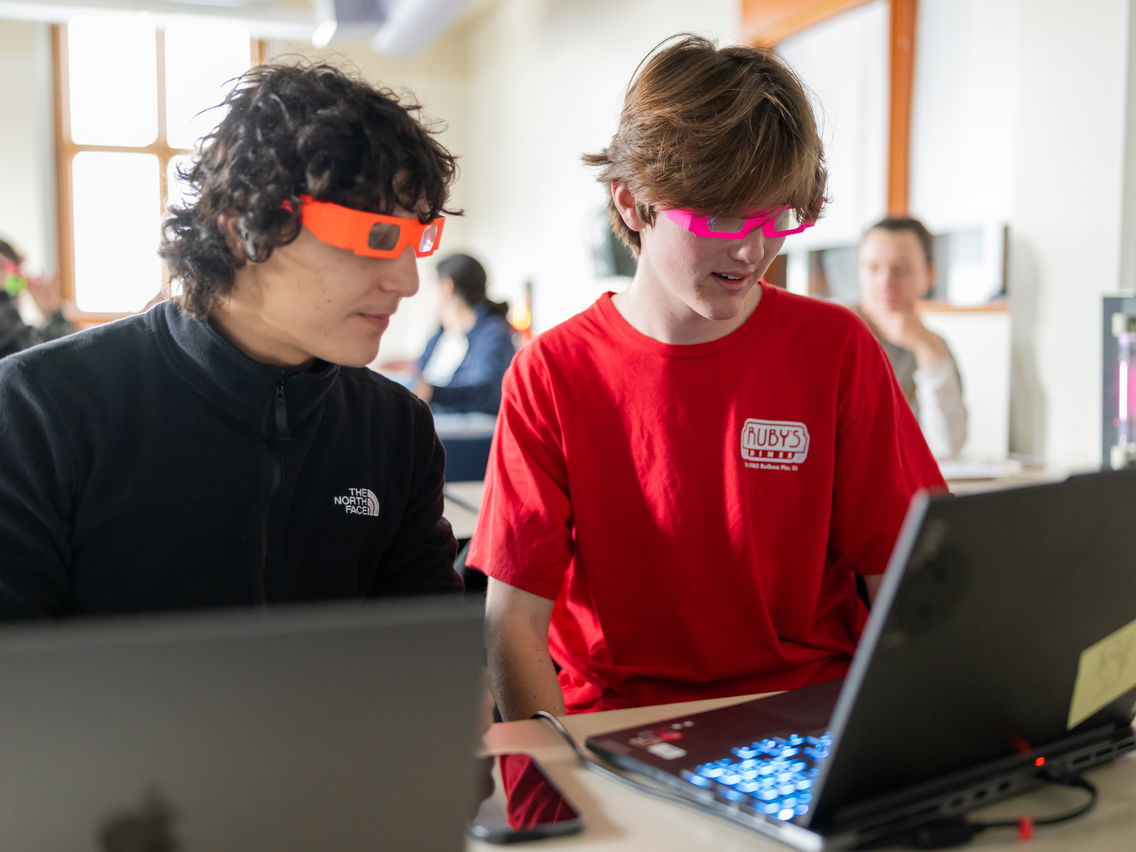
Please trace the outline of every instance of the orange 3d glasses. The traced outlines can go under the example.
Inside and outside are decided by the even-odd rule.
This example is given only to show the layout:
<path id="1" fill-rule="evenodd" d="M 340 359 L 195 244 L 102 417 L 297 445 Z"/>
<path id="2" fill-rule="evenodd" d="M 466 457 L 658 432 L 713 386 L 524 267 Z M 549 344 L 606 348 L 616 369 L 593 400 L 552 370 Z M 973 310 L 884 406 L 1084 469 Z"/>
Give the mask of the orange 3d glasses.
<path id="1" fill-rule="evenodd" d="M 317 201 L 309 196 L 301 195 L 301 223 L 320 241 L 338 248 L 349 250 L 362 257 L 391 258 L 400 256 L 407 246 L 411 246 L 418 257 L 433 255 L 439 244 L 445 219 L 441 217 L 424 224 L 415 218 L 385 215 L 362 211 L 327 202 Z"/>

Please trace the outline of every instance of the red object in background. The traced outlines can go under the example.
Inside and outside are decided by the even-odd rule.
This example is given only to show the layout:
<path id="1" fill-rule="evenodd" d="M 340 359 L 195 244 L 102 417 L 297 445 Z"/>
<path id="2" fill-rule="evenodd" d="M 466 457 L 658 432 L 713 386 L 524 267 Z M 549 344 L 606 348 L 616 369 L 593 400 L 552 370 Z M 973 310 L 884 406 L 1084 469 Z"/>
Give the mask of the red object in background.
<path id="1" fill-rule="evenodd" d="M 524 287 L 524 294 L 522 303 L 519 308 L 514 309 L 511 324 L 522 345 L 531 341 L 534 336 L 532 325 L 532 302 L 533 284 L 531 280 L 526 280 Z"/>

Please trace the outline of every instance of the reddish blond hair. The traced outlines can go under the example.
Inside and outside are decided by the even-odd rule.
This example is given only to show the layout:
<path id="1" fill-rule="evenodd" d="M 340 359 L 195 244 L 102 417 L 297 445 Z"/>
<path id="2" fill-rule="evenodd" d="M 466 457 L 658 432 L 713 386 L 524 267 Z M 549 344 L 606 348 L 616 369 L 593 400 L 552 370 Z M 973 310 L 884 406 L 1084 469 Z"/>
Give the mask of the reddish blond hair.
<path id="1" fill-rule="evenodd" d="M 757 208 L 789 204 L 808 221 L 820 217 L 827 177 L 821 144 L 810 102 L 798 77 L 770 51 L 740 46 L 717 48 L 706 38 L 688 35 L 645 59 L 628 89 L 618 129 L 605 151 L 582 157 L 587 165 L 602 167 L 597 180 L 606 185 L 621 179 L 633 193 L 640 216 L 650 225 L 659 208 L 688 208 L 719 215 L 734 215 Z M 639 235 L 625 224 L 609 195 L 608 206 L 613 231 L 637 257 L 640 246 Z"/>

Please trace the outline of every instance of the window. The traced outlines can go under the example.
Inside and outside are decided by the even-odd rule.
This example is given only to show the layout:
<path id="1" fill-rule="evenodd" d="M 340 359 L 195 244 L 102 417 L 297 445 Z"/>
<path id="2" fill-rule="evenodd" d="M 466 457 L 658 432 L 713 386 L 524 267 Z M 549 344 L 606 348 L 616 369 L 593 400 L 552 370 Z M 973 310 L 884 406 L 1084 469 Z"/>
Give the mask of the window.
<path id="1" fill-rule="evenodd" d="M 175 168 L 192 150 L 194 143 L 221 119 L 211 108 L 222 100 L 230 82 L 257 61 L 256 46 L 246 29 L 223 21 L 186 19 L 159 27 L 145 14 L 83 15 L 56 29 L 56 70 L 60 261 L 65 297 L 74 302 L 80 321 L 138 311 L 157 294 L 165 277 L 157 252 L 162 218 L 168 203 L 180 197 Z"/>

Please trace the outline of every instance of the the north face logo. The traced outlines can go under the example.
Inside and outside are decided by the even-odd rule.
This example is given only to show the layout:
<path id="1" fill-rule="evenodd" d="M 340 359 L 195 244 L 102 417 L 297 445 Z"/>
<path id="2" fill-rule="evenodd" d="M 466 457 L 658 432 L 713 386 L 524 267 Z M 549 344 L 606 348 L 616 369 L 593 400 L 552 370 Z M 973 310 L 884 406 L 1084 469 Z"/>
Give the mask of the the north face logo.
<path id="1" fill-rule="evenodd" d="M 374 493 L 370 489 L 362 488 L 348 488 L 348 494 L 333 498 L 335 505 L 342 506 L 347 514 L 373 516 L 377 517 L 380 513 L 380 504 Z"/>

